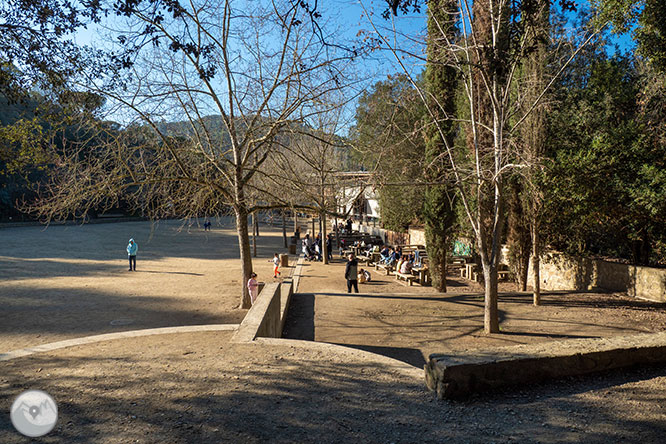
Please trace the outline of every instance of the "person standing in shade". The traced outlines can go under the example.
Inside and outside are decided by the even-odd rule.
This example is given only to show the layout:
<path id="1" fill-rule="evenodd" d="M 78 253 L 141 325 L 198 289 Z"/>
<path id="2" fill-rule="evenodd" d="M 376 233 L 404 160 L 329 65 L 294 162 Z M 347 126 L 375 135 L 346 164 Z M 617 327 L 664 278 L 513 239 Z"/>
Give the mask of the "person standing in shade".
<path id="1" fill-rule="evenodd" d="M 127 247 L 127 251 L 129 260 L 129 271 L 136 271 L 136 257 L 138 250 L 138 246 L 136 242 L 135 242 L 133 238 L 131 238 Z"/>
<path id="2" fill-rule="evenodd" d="M 353 253 L 350 253 L 348 257 L 349 259 L 346 265 L 345 272 L 345 278 L 347 282 L 348 293 L 350 293 L 353 286 L 355 290 L 355 294 L 359 292 L 358 287 L 358 263 L 355 258 Z"/>

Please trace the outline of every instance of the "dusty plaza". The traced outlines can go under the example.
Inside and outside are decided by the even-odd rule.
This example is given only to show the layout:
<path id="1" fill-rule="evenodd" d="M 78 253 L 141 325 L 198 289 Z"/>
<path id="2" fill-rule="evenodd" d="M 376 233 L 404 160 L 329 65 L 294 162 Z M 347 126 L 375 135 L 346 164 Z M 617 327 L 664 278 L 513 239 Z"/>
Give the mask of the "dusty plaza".
<path id="1" fill-rule="evenodd" d="M 372 269 L 373 281 L 360 287 L 360 294 L 346 294 L 343 260 L 336 256 L 331 264 L 303 263 L 300 284 L 292 298 L 283 339 L 259 340 L 246 345 L 229 341 L 248 310 L 239 309 L 240 270 L 236 232 L 232 220 L 223 219 L 206 232 L 199 224 L 134 222 L 45 227 L 33 226 L 0 229 L 0 306 L 0 443 L 30 442 L 13 429 L 8 413 L 13 399 L 25 390 L 38 389 L 52 394 L 58 405 L 58 423 L 52 432 L 35 442 L 60 443 L 374 442 L 378 443 L 455 442 L 604 442 L 663 443 L 666 432 L 666 365 L 651 365 L 496 390 L 461 401 L 438 400 L 423 384 L 423 366 L 431 353 L 494 349 L 499 346 L 566 341 L 570 339 L 610 337 L 666 331 L 665 306 L 615 293 L 545 292 L 543 306 L 533 307 L 529 293 L 516 292 L 512 283 L 500 287 L 501 334 L 483 334 L 483 293 L 480 285 L 451 276 L 448 293 L 437 293 L 432 287 L 406 286 Z M 297 257 L 292 256 L 280 279 L 273 279 L 271 258 L 275 252 L 285 253 L 281 229 L 262 225 L 253 266 L 261 282 L 277 282 L 293 273 Z M 11 356 L 14 351 L 93 336 L 180 326 L 148 335 L 109 336 L 23 356 Z M 130 237 L 138 242 L 137 272 L 128 272 L 125 246 Z"/>

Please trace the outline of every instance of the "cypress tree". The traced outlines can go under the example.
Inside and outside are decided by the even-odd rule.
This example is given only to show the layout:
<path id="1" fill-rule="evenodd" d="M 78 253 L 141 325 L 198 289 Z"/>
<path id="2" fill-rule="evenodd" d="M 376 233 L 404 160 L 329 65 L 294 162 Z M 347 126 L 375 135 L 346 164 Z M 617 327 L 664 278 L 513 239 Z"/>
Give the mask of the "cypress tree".
<path id="1" fill-rule="evenodd" d="M 451 40 L 455 39 L 455 20 L 457 9 L 457 0 L 431 0 L 428 4 L 428 28 L 427 59 L 425 75 L 426 88 L 431 116 L 425 131 L 427 176 L 429 182 L 438 182 L 442 184 L 429 185 L 425 193 L 424 210 L 424 218 L 427 249 L 433 283 L 439 291 L 446 292 L 447 249 L 450 235 L 455 219 L 453 208 L 454 194 L 453 186 L 447 184 L 447 162 L 446 149 L 453 146 L 454 126 L 450 116 L 455 115 L 455 92 L 457 84 L 456 71 L 447 60 L 445 37 Z"/>

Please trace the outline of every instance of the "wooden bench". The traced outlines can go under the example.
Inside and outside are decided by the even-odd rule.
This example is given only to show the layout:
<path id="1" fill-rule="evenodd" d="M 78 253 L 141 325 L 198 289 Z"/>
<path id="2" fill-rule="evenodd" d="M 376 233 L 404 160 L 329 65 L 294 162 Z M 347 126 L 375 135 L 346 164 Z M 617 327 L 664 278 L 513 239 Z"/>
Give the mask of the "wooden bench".
<path id="1" fill-rule="evenodd" d="M 510 274 L 510 270 L 498 270 L 497 272 L 498 276 L 498 280 L 508 280 Z M 473 273 L 473 280 L 480 283 L 480 279 L 482 279 L 483 274 L 484 273 L 475 271 Z"/>
<path id="2" fill-rule="evenodd" d="M 385 270 L 387 277 L 392 272 L 394 268 L 392 265 L 389 265 L 378 263 L 375 264 L 375 269 L 378 270 L 381 268 L 381 269 Z"/>
<path id="3" fill-rule="evenodd" d="M 373 262 L 373 258 L 370 256 L 357 256 L 357 260 L 360 262 L 365 262 L 368 266 Z"/>
<path id="4" fill-rule="evenodd" d="M 399 272 L 395 272 L 396 279 L 399 281 L 404 280 L 406 285 L 412 286 L 414 281 L 419 279 L 418 278 L 418 277 L 411 274 L 404 274 Z"/>

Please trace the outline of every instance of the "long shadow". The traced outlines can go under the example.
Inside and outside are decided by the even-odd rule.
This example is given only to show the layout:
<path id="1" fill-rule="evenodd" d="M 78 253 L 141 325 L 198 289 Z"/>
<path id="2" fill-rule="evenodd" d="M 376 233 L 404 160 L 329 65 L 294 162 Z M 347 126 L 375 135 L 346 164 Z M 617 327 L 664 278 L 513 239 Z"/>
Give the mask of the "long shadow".
<path id="1" fill-rule="evenodd" d="M 75 288 L 60 289 L 54 294 L 50 288 L 31 287 L 15 289 L 11 297 L 0 297 L 2 320 L 0 324 L 0 335 L 3 339 L 18 335 L 31 339 L 32 343 L 14 347 L 6 340 L 2 352 L 53 341 L 90 335 L 147 328 L 207 324 L 240 323 L 245 313 L 242 309 L 225 312 L 209 309 L 206 305 L 197 306 L 185 301 L 177 305 L 169 298 L 152 296 L 122 295 L 93 290 Z M 118 319 L 128 320 L 120 324 L 111 324 Z"/>
<path id="2" fill-rule="evenodd" d="M 203 276 L 205 275 L 200 273 L 180 272 L 159 271 L 143 270 L 137 270 L 137 272 L 141 273 L 162 274 L 167 274 L 184 275 L 199 276 Z"/>
<path id="3" fill-rule="evenodd" d="M 662 303 L 638 299 L 625 296 L 617 296 L 612 292 L 598 291 L 551 291 L 542 293 L 541 305 L 568 308 L 580 307 L 584 308 L 588 307 L 593 308 L 622 308 L 640 310 L 666 310 L 666 303 Z M 503 302 L 530 303 L 532 298 L 531 293 L 507 292 L 509 293 L 500 293 L 499 300 Z M 591 294 L 598 295 L 606 295 L 601 301 L 599 298 L 590 299 L 587 295 Z"/>
<path id="4" fill-rule="evenodd" d="M 314 341 L 315 337 L 315 297 L 313 294 L 299 293 L 294 293 L 290 301 L 289 308 L 282 333 L 282 337 L 290 339 L 297 339 Z"/>
<path id="5" fill-rule="evenodd" d="M 425 295 L 424 297 L 417 294 L 406 293 L 394 294 L 389 294 L 385 295 L 369 293 L 338 293 L 322 292 L 315 294 L 319 295 L 333 297 L 340 297 L 344 298 L 349 297 L 355 298 L 359 297 L 373 299 L 395 299 L 406 300 L 440 302 L 449 302 L 458 304 L 471 305 L 477 306 L 483 303 L 483 294 L 473 293 L 468 293 L 452 295 L 446 297 Z"/>
<path id="6" fill-rule="evenodd" d="M 418 368 L 422 368 L 427 363 L 421 350 L 413 348 L 378 346 L 374 346 L 362 344 L 335 343 L 338 345 L 366 351 L 399 360 Z"/>
<path id="7" fill-rule="evenodd" d="M 193 360 L 188 357 L 170 355 L 156 361 L 153 357 L 111 355 L 103 358 L 39 356 L 1 367 L 5 383 L 0 386 L 0 399 L 12 399 L 25 388 L 38 386 L 56 398 L 60 418 L 55 430 L 42 442 L 82 444 L 110 439 L 114 442 L 154 442 L 215 444 L 223 442 L 276 443 L 403 442 L 407 443 L 568 442 L 611 443 L 625 441 L 652 443 L 662 442 L 666 428 L 660 406 L 663 401 L 663 387 L 655 387 L 657 394 L 640 382 L 662 377 L 666 371 L 664 366 L 613 373 L 605 376 L 590 376 L 529 387 L 521 387 L 493 392 L 462 402 L 437 401 L 427 394 L 421 382 L 388 376 L 391 371 L 379 364 L 364 362 L 344 362 L 318 357 L 284 357 L 277 359 L 241 355 L 242 360 L 231 355 L 238 350 L 222 346 L 222 358 Z M 0 442 L 7 444 L 26 443 L 26 438 L 13 431 L 7 413 L 0 416 Z M 120 366 L 132 369 L 123 377 L 102 377 Z M 174 372 L 167 365 L 181 364 L 188 359 L 193 365 Z M 605 402 L 592 402 L 579 394 L 605 397 Z M 626 383 L 640 384 L 625 388 Z"/>

